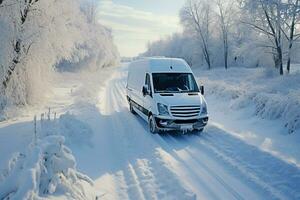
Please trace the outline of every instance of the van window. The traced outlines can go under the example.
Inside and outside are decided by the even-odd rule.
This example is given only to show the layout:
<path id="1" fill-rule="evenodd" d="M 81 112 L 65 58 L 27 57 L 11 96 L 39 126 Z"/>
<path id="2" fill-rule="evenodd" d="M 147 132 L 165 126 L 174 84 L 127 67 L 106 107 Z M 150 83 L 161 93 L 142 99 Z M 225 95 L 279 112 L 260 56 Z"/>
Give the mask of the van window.
<path id="1" fill-rule="evenodd" d="M 157 93 L 176 93 L 195 92 L 199 92 L 199 89 L 192 73 L 154 73 L 152 74 L 153 80 L 154 92 Z"/>
<path id="2" fill-rule="evenodd" d="M 147 74 L 146 73 L 145 84 L 150 91 L 151 92 L 152 91 L 151 88 L 151 83 L 150 76 L 151 75 Z"/>

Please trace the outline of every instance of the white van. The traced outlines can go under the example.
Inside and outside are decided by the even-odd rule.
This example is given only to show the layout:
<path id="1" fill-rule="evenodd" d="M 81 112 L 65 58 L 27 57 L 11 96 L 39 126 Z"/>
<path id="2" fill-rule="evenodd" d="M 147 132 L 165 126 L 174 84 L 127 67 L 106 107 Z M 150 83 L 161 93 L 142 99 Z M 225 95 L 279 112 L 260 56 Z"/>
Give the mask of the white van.
<path id="1" fill-rule="evenodd" d="M 132 113 L 137 113 L 143 118 L 148 121 L 150 132 L 155 133 L 162 131 L 178 130 L 187 131 L 197 130 L 202 131 L 207 124 L 208 120 L 207 105 L 203 96 L 204 92 L 204 86 L 198 87 L 192 71 L 187 63 L 183 59 L 167 58 L 145 58 L 140 60 L 132 62 L 129 66 L 127 85 L 127 99 L 129 103 L 129 108 Z"/>

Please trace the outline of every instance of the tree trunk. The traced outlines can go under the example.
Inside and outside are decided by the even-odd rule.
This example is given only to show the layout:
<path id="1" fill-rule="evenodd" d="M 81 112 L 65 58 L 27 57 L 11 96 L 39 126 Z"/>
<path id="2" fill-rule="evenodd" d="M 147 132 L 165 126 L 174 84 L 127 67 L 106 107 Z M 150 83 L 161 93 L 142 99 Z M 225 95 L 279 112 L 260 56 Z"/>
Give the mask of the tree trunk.
<path id="1" fill-rule="evenodd" d="M 205 60 L 208 66 L 209 71 L 211 68 L 211 64 L 209 51 L 204 43 L 203 47 L 202 47 Z"/>
<path id="2" fill-rule="evenodd" d="M 297 11 L 299 3 L 299 0 L 297 0 L 295 3 L 294 7 L 293 12 L 292 20 L 290 28 L 290 35 L 288 39 L 289 41 L 288 53 L 287 66 L 287 73 L 290 73 L 291 56 L 291 53 L 293 45 L 295 31 L 296 19 Z"/>
<path id="3" fill-rule="evenodd" d="M 27 54 L 29 49 L 31 45 L 28 46 L 27 51 L 21 51 L 22 44 L 22 40 L 20 39 L 16 39 L 16 41 L 14 44 L 14 56 L 12 61 L 8 68 L 8 69 L 3 81 L 2 82 L 2 86 L 6 89 L 11 78 L 16 68 L 18 63 L 21 61 L 23 52 L 24 53 Z M 26 22 L 28 15 L 29 12 L 31 7 L 34 3 L 38 2 L 38 0 L 35 0 L 34 2 L 31 0 L 27 1 L 24 2 L 26 3 L 25 7 L 20 10 L 20 18 L 21 22 L 20 27 L 21 33 L 23 28 L 25 22 Z M 0 4 L 4 1 L 2 0 L 2 1 L 0 0 Z"/>
<path id="4" fill-rule="evenodd" d="M 280 75 L 283 75 L 283 69 L 282 54 L 282 50 L 280 46 L 277 47 L 278 61 L 278 63 L 279 67 L 278 65 L 279 69 Z"/>
<path id="5" fill-rule="evenodd" d="M 228 39 L 224 39 L 224 61 L 226 71 L 228 68 L 228 44 L 226 40 Z M 223 36 L 226 37 L 226 36 L 227 35 Z"/>
<path id="6" fill-rule="evenodd" d="M 228 52 L 226 50 L 225 56 L 224 60 L 225 58 L 225 68 L 227 71 L 228 67 Z"/>
<path id="7" fill-rule="evenodd" d="M 287 61 L 287 73 L 290 73 L 290 68 L 291 60 L 290 56 Z"/>
<path id="8" fill-rule="evenodd" d="M 207 58 L 207 64 L 209 69 L 211 69 L 211 66 L 210 57 L 208 53 Z"/>
<path id="9" fill-rule="evenodd" d="M 293 40 L 294 34 L 293 32 L 295 31 L 291 30 L 289 41 L 288 53 L 287 64 L 287 71 L 288 75 L 290 73 L 291 57 L 291 53 L 293 45 Z M 292 29 L 294 29 L 293 27 Z"/>
<path id="10" fill-rule="evenodd" d="M 11 64 L 8 68 L 6 75 L 2 83 L 2 85 L 4 88 L 5 89 L 7 88 L 8 84 L 13 73 L 15 69 L 17 64 L 20 62 L 21 54 L 21 40 L 17 40 L 14 46 L 15 57 L 13 59 Z"/>

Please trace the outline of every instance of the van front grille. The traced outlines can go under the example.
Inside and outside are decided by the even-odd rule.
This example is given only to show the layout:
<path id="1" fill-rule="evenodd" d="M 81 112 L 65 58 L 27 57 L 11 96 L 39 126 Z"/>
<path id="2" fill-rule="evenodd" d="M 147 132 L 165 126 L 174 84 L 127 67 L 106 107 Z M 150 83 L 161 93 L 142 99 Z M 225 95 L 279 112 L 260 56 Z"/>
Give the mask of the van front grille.
<path id="1" fill-rule="evenodd" d="M 198 116 L 200 112 L 201 107 L 199 106 L 171 106 L 170 108 L 171 114 L 175 117 L 187 118 L 194 117 Z"/>

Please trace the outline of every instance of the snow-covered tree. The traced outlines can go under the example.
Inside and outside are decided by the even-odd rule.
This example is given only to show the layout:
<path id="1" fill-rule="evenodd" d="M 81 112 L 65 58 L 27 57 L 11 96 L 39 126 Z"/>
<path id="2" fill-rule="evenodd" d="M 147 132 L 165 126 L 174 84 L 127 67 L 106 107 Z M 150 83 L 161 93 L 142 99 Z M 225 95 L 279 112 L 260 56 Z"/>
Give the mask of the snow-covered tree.
<path id="1" fill-rule="evenodd" d="M 283 74 L 283 35 L 283 29 L 285 22 L 284 16 L 286 8 L 286 4 L 281 0 L 244 0 L 242 5 L 243 5 L 244 10 L 248 12 L 249 16 L 249 20 L 245 22 L 251 26 L 260 33 L 264 34 L 268 38 L 269 42 L 263 46 L 267 48 L 271 49 L 270 52 L 273 56 L 276 68 L 278 68 L 281 75 Z"/>
<path id="2" fill-rule="evenodd" d="M 169 37 L 148 44 L 147 51 L 139 56 L 158 56 L 175 57 L 179 57 L 185 59 L 188 63 L 188 64 L 192 66 L 197 63 L 200 62 L 199 59 L 201 52 L 198 53 L 198 49 L 199 45 L 194 43 L 195 42 L 194 38 L 188 35 L 183 34 L 179 33 L 175 33 Z"/>
<path id="3" fill-rule="evenodd" d="M 300 33 L 299 26 L 297 30 L 297 28 L 300 24 L 300 0 L 289 0 L 285 3 L 286 5 L 286 9 L 284 23 L 284 27 L 283 32 L 288 42 L 287 64 L 287 71 L 289 74 L 290 70 L 291 60 L 291 56 L 293 48 L 294 42 L 298 40 L 300 37 Z"/>
<path id="4" fill-rule="evenodd" d="M 229 40 L 230 28 L 234 22 L 234 18 L 236 15 L 234 8 L 234 5 L 235 1 L 229 1 L 221 0 L 217 0 L 216 3 L 216 4 L 218 8 L 217 14 L 219 18 L 218 23 L 220 27 L 222 39 L 223 46 L 224 60 L 225 69 L 229 68 L 228 67 L 229 44 Z"/>
<path id="5" fill-rule="evenodd" d="M 0 91 L 0 113 L 6 105 L 21 105 L 38 102 L 48 88 L 48 81 L 57 67 L 61 67 L 59 64 L 64 61 L 74 66 L 94 70 L 113 64 L 118 58 L 118 53 L 112 41 L 111 31 L 105 27 L 90 19 L 94 16 L 89 9 L 88 13 L 82 6 L 87 1 L 77 0 L 51 0 L 47 1 L 41 0 L 2 0 L 0 3 Z"/>
<path id="6" fill-rule="evenodd" d="M 209 1 L 203 0 L 187 0 L 181 11 L 180 16 L 184 30 L 183 33 L 176 33 L 170 37 L 148 44 L 148 50 L 142 55 L 147 56 L 162 56 L 180 57 L 186 59 L 190 65 L 197 66 L 201 66 L 205 65 L 217 67 L 222 66 L 228 67 L 228 65 L 237 66 L 257 67 L 262 66 L 272 66 L 275 62 L 275 66 L 283 75 L 283 62 L 287 61 L 287 71 L 289 71 L 292 58 L 296 61 L 300 59 L 296 50 L 299 46 L 300 33 L 299 0 L 236 0 L 232 1 L 222 0 Z"/>
<path id="7" fill-rule="evenodd" d="M 211 6 L 210 1 L 206 0 L 187 0 L 185 5 L 184 6 L 181 10 L 180 15 L 181 23 L 182 23 L 184 27 L 186 32 L 190 32 L 192 31 L 196 36 L 200 42 L 202 51 L 206 62 L 209 69 L 211 68 L 211 56 L 210 45 L 211 29 L 210 29 L 212 18 L 211 19 L 212 10 Z"/>

